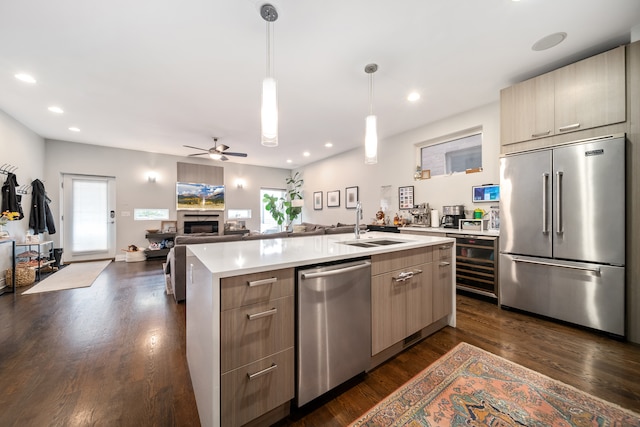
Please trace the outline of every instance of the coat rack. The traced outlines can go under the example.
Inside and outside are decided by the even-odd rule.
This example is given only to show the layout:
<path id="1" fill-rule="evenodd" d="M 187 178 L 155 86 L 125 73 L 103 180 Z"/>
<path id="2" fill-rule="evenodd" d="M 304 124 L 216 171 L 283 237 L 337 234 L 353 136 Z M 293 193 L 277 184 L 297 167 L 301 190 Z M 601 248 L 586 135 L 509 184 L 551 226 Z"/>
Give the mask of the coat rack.
<path id="1" fill-rule="evenodd" d="M 0 174 L 4 174 L 7 175 L 11 173 L 14 173 L 18 168 L 17 166 L 13 166 L 10 164 L 6 163 L 1 166 L 0 167 Z"/>
<path id="2" fill-rule="evenodd" d="M 23 195 L 25 195 L 29 194 L 30 186 L 28 185 L 22 185 L 16 189 L 16 193 Z"/>

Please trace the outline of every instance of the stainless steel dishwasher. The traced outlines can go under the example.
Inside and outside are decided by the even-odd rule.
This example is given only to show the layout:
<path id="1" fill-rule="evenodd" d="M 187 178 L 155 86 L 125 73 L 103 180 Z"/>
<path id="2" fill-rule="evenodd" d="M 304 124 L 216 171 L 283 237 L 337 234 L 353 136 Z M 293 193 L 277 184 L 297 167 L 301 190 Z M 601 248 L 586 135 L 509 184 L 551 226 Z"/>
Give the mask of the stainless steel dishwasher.
<path id="1" fill-rule="evenodd" d="M 298 270 L 297 277 L 297 375 L 296 400 L 297 406 L 301 406 L 368 369 L 371 356 L 371 263 L 368 259 L 359 261 L 320 266 Z"/>

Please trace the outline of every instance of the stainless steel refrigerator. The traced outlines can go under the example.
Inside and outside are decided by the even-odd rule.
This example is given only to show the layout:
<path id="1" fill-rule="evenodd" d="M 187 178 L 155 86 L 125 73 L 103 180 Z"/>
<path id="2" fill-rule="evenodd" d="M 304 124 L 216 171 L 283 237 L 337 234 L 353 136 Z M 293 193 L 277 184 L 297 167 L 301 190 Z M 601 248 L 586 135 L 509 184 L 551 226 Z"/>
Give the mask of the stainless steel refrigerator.
<path id="1" fill-rule="evenodd" d="M 619 136 L 602 138 L 519 154 L 507 155 L 501 159 L 501 219 L 500 242 L 500 304 L 618 335 L 625 336 L 625 137 Z"/>

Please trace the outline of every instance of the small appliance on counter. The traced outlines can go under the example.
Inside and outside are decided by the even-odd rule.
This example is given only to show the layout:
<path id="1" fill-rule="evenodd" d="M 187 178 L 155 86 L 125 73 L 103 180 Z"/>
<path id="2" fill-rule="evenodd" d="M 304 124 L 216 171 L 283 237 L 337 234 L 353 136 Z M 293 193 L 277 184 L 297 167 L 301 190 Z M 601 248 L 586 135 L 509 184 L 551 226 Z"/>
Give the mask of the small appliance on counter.
<path id="1" fill-rule="evenodd" d="M 484 231 L 488 229 L 488 220 L 482 219 L 461 219 L 459 222 L 459 230 L 465 230 Z"/>
<path id="2" fill-rule="evenodd" d="M 451 205 L 449 206 L 443 206 L 443 209 L 441 222 L 441 226 L 445 228 L 453 228 L 458 229 L 460 220 L 465 218 L 464 205 Z"/>
<path id="3" fill-rule="evenodd" d="M 429 207 L 428 203 L 422 203 L 409 210 L 409 212 L 413 217 L 412 226 L 425 227 L 429 227 L 431 223 L 430 218 L 430 213 L 431 211 Z"/>

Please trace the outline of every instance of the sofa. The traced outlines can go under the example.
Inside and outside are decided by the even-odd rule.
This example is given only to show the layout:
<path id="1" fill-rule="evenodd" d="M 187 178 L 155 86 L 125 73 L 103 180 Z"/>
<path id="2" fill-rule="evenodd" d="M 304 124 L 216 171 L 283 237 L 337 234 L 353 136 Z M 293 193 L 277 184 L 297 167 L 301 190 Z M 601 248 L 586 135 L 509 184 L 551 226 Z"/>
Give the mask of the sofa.
<path id="1" fill-rule="evenodd" d="M 330 234 L 349 233 L 354 232 L 354 224 L 347 224 L 339 223 L 331 226 L 308 223 L 303 223 L 295 226 L 294 231 L 288 232 L 264 233 L 254 233 L 225 235 L 201 233 L 189 234 L 176 236 L 174 240 L 174 247 L 168 252 L 165 273 L 168 274 L 174 298 L 177 303 L 186 300 L 186 258 L 187 254 L 186 249 L 186 245 L 248 240 L 252 240 L 282 238 L 292 238 L 306 236 Z M 365 230 L 367 225 L 360 225 L 361 230 Z"/>

